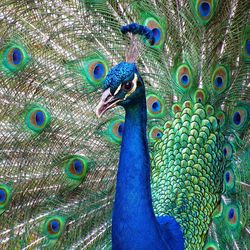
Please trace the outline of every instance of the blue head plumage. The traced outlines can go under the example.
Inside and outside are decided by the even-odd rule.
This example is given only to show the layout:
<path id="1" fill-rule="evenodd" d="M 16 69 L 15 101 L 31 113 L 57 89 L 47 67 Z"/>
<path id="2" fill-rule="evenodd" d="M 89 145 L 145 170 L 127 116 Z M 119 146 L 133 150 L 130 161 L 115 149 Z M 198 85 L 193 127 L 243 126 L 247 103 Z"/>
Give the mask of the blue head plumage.
<path id="1" fill-rule="evenodd" d="M 99 117 L 103 114 L 108 110 L 118 105 L 125 107 L 125 108 L 133 103 L 138 100 L 144 92 L 144 84 L 142 79 L 138 72 L 135 64 L 133 63 L 122 62 L 112 68 L 107 75 L 104 84 L 104 91 L 100 102 L 98 106 L 96 112 L 97 116 Z"/>
<path id="2" fill-rule="evenodd" d="M 104 84 L 104 88 L 105 90 L 109 88 L 114 92 L 118 88 L 120 84 L 133 80 L 135 72 L 137 75 L 138 73 L 135 64 L 124 62 L 122 62 L 120 63 L 112 68 L 111 68 L 106 77 Z"/>
<path id="3" fill-rule="evenodd" d="M 145 95 L 145 90 L 143 81 L 137 70 L 135 63 L 128 63 L 132 61 L 128 60 L 129 62 L 122 62 L 112 68 L 107 75 L 104 84 L 104 92 L 102 96 L 101 100 L 97 108 L 96 113 L 98 117 L 102 116 L 107 110 L 119 105 L 125 108 L 133 103 L 137 102 L 144 93 Z M 157 39 L 158 32 L 154 32 L 146 26 L 140 25 L 136 23 L 134 23 L 121 27 L 121 32 L 125 34 L 127 33 L 138 34 L 144 37 L 148 40 L 151 45 L 153 45 Z"/>

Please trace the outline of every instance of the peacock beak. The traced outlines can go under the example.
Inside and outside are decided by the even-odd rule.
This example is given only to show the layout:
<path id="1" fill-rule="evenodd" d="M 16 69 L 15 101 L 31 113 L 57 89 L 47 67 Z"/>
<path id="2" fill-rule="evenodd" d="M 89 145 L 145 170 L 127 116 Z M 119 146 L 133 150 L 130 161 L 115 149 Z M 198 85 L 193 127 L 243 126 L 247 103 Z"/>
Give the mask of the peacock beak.
<path id="1" fill-rule="evenodd" d="M 107 110 L 108 110 L 114 107 L 121 101 L 123 100 L 119 99 L 114 97 L 116 96 L 111 95 L 110 88 L 106 90 L 103 93 L 100 101 L 96 108 L 96 114 L 99 119 Z"/>

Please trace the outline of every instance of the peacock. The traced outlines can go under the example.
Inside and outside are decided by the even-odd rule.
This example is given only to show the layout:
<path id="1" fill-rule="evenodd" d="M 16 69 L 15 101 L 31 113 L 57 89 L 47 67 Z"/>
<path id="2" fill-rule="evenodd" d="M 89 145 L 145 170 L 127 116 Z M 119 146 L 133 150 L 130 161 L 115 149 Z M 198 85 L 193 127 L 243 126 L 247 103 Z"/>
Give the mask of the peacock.
<path id="1" fill-rule="evenodd" d="M 1 134 L 0 163 L 0 249 L 113 249 L 158 250 L 173 249 L 238 250 L 250 248 L 250 193 L 250 145 L 249 140 L 250 94 L 250 2 L 246 0 L 96 0 L 2 0 L 0 4 L 0 128 Z"/>

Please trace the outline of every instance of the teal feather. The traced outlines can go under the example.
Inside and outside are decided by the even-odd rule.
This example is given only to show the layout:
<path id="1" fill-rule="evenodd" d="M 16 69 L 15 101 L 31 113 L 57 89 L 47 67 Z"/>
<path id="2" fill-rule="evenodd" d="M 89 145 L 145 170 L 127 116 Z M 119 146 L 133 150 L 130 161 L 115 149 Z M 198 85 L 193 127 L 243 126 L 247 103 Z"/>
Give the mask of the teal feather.
<path id="1" fill-rule="evenodd" d="M 9 204 L 11 200 L 11 188 L 8 186 L 4 184 L 1 184 L 0 187 L 0 214 L 2 214 L 7 208 L 7 207 Z"/>
<path id="2" fill-rule="evenodd" d="M 250 56 L 249 1 L 217 0 L 186 1 L 82 0 L 62 1 L 58 0 L 20 1 L 2 0 L 0 4 L 1 33 L 0 54 L 0 127 L 1 134 L 0 163 L 0 249 L 112 249 L 111 233 L 113 200 L 115 193 L 117 168 L 124 121 L 124 111 L 118 108 L 106 113 L 104 118 L 97 119 L 95 109 L 100 98 L 102 87 L 109 69 L 125 59 L 131 39 L 120 32 L 120 26 L 136 22 L 153 30 L 156 43 L 152 46 L 145 40 L 138 37 L 138 57 L 136 65 L 145 83 L 148 121 L 147 133 L 151 160 L 151 185 L 155 215 L 173 215 L 184 231 L 186 249 L 249 249 L 249 173 L 250 151 L 249 140 L 250 90 L 249 86 L 250 70 Z"/>

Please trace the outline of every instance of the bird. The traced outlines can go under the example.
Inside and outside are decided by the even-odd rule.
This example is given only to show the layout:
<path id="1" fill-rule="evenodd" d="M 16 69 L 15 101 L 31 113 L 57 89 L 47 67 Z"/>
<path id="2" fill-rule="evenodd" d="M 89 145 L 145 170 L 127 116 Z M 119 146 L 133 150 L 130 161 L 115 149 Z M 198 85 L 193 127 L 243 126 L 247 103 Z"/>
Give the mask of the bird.
<path id="1" fill-rule="evenodd" d="M 231 249 L 248 249 L 250 229 L 249 220 L 249 167 L 250 65 L 250 44 L 249 1 L 219 0 L 141 0 L 66 0 L 2 0 L 0 4 L 0 104 L 1 158 L 0 171 L 0 249 L 203 249 L 208 250 Z"/>

